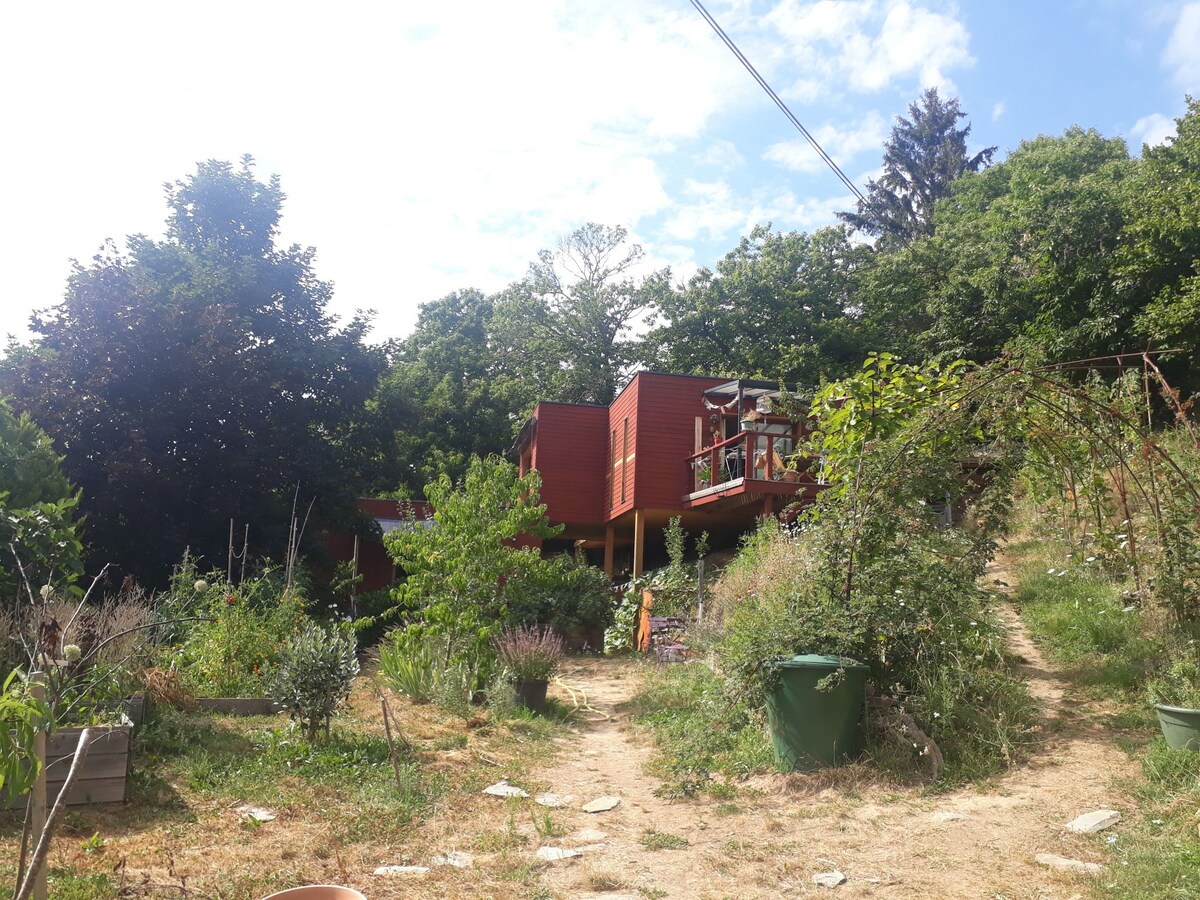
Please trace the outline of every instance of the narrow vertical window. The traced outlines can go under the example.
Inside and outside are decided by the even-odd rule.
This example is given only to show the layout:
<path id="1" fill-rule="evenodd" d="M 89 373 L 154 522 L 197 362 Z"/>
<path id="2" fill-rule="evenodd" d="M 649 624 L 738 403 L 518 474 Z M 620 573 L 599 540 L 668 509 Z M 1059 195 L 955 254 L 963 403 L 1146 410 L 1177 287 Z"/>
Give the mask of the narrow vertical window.
<path id="1" fill-rule="evenodd" d="M 628 443 L 629 431 L 629 421 L 627 416 L 623 421 L 622 451 L 621 460 L 621 503 L 626 502 L 627 478 Z"/>
<path id="2" fill-rule="evenodd" d="M 614 505 L 615 479 L 615 473 L 617 462 L 617 433 L 615 428 L 611 430 L 609 463 L 606 480 L 607 509 L 611 510 Z"/>

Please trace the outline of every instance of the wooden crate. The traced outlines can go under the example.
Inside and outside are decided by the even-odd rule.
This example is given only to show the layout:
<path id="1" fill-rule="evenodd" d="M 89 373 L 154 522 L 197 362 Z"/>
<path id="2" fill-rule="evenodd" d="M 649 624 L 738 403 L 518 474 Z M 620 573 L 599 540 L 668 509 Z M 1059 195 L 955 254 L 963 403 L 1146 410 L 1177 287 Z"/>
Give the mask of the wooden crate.
<path id="1" fill-rule="evenodd" d="M 125 802 L 130 762 L 130 740 L 132 725 L 98 726 L 92 729 L 92 742 L 88 755 L 67 799 L 68 805 Z M 69 770 L 82 728 L 67 728 L 55 732 L 47 742 L 47 804 L 52 805 L 58 797 Z M 27 796 L 11 802 L 9 808 L 20 809 L 26 806 Z"/>

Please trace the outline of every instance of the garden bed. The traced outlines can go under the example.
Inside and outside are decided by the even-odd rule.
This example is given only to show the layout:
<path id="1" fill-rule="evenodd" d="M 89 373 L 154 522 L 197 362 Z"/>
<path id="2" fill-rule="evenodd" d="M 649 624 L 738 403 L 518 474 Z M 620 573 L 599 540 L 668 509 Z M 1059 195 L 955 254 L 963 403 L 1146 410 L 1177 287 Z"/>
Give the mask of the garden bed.
<path id="1" fill-rule="evenodd" d="M 242 716 L 271 715 L 281 712 L 282 708 L 277 702 L 268 698 L 235 698 L 201 697 L 191 701 L 195 709 L 229 715 Z"/>
<path id="2" fill-rule="evenodd" d="M 93 727 L 93 737 L 88 754 L 83 762 L 81 771 L 67 798 L 68 805 L 82 805 L 104 803 L 120 803 L 125 802 L 130 764 L 130 739 L 133 725 Z M 48 738 L 46 762 L 47 804 L 53 804 L 61 791 L 77 747 L 82 728 L 66 728 L 56 732 Z M 21 809 L 26 806 L 28 794 L 10 803 L 7 808 Z"/>

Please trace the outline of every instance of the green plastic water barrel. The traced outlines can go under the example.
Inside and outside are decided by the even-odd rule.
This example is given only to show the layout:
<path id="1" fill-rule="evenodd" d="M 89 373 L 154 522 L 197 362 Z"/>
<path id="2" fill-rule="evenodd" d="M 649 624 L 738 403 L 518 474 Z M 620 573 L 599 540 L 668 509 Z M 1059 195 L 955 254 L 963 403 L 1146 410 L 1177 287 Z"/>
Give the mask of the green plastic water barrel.
<path id="1" fill-rule="evenodd" d="M 793 771 L 814 769 L 843 763 L 860 752 L 863 745 L 862 723 L 867 666 L 846 657 L 809 654 L 781 660 L 772 664 L 778 676 L 765 701 L 771 735 L 777 759 L 786 768 Z M 840 669 L 845 671 L 828 690 L 820 690 L 817 684 Z"/>

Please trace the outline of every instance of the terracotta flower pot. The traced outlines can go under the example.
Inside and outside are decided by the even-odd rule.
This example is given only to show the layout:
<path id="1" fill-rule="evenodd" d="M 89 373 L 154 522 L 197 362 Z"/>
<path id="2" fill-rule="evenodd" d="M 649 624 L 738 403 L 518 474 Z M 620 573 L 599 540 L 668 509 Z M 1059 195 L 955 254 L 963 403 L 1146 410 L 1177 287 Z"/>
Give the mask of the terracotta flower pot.
<path id="1" fill-rule="evenodd" d="M 289 889 L 269 895 L 262 900 L 366 900 L 365 895 L 358 891 L 350 888 L 334 885 L 310 885 Z"/>

